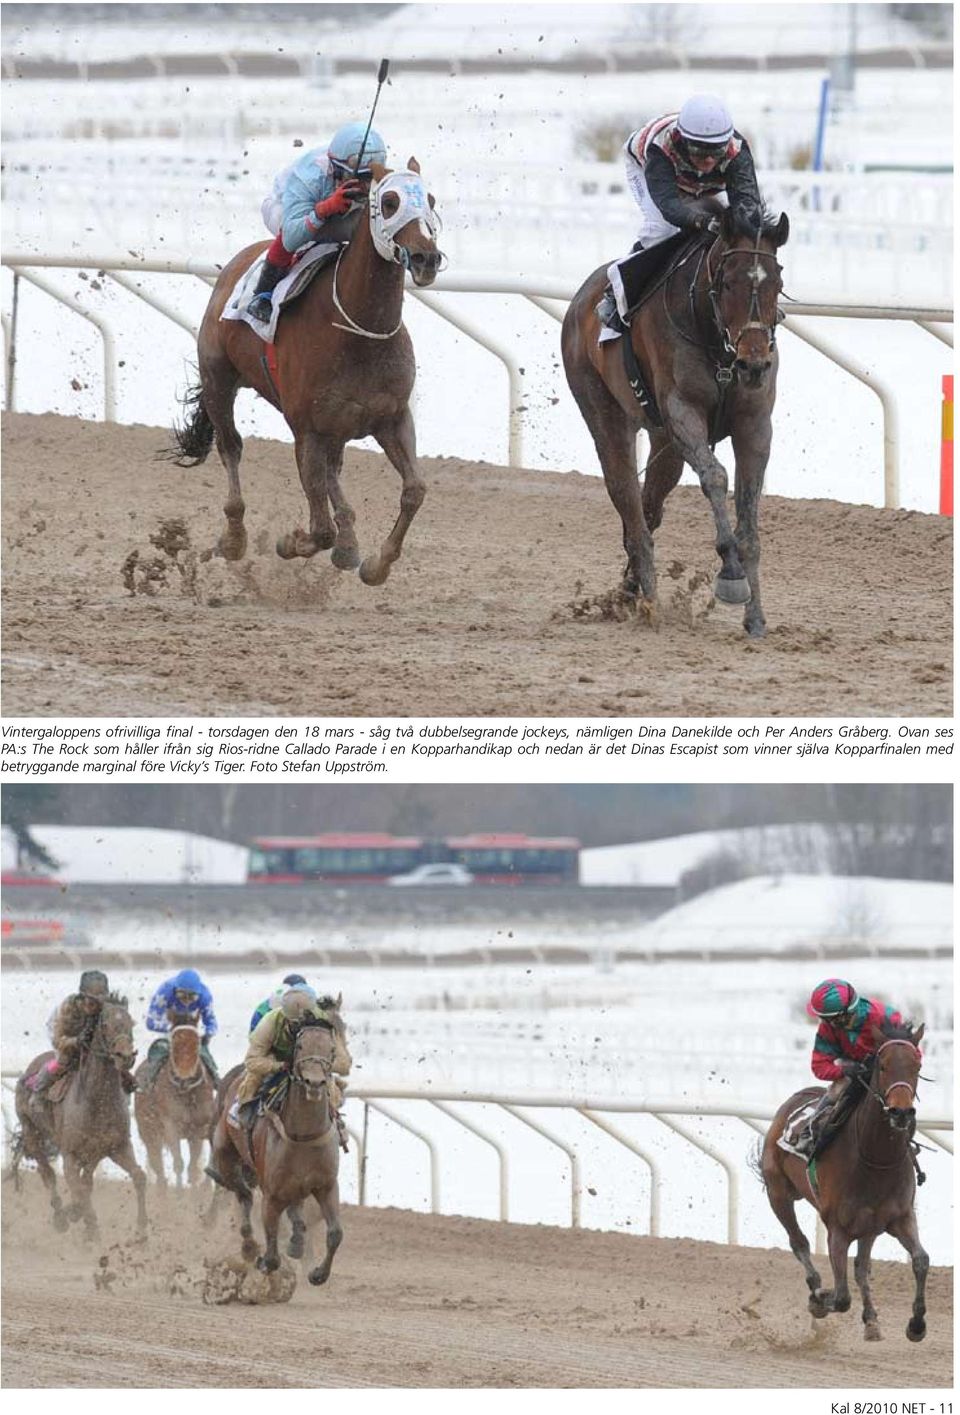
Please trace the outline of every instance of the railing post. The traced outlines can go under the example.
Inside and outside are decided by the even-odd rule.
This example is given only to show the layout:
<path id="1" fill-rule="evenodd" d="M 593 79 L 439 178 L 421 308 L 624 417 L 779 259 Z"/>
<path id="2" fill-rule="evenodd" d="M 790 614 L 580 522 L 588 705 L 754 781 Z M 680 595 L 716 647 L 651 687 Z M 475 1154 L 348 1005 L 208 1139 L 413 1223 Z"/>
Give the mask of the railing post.
<path id="1" fill-rule="evenodd" d="M 13 270 L 13 279 L 12 303 L 9 330 L 9 340 L 7 354 L 7 374 L 6 407 L 7 411 L 15 411 L 15 401 L 17 346 L 17 337 L 20 276 L 18 270 Z"/>

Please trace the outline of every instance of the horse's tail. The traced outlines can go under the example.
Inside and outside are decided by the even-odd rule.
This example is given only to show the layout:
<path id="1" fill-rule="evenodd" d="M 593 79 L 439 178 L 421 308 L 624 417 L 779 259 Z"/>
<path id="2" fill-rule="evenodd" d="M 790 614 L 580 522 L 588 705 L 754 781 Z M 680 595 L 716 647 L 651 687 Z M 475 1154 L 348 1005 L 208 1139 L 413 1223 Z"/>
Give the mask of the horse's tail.
<path id="1" fill-rule="evenodd" d="M 751 1147 L 747 1157 L 747 1166 L 763 1186 L 766 1188 L 766 1181 L 763 1171 L 762 1158 L 764 1143 L 762 1138 L 758 1137 Z"/>
<path id="2" fill-rule="evenodd" d="M 205 461 L 212 447 L 214 439 L 214 427 L 204 404 L 202 386 L 198 383 L 188 388 L 181 402 L 188 417 L 182 424 L 175 424 L 172 431 L 175 445 L 158 453 L 158 458 L 169 460 L 180 467 L 194 467 Z"/>

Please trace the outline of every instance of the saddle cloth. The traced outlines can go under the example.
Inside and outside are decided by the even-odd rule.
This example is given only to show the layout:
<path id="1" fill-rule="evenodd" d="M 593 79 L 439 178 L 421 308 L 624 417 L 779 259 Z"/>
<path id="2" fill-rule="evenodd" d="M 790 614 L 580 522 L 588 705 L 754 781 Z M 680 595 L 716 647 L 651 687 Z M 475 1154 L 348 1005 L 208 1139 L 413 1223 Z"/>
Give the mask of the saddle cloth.
<path id="1" fill-rule="evenodd" d="M 275 288 L 272 298 L 272 314 L 269 323 L 263 323 L 247 313 L 247 309 L 257 285 L 265 256 L 258 256 L 248 270 L 239 278 L 221 314 L 221 320 L 242 320 L 266 343 L 274 343 L 279 318 L 282 308 L 302 293 L 318 271 L 336 255 L 340 248 L 339 244 L 321 242 L 308 248 Z"/>
<path id="2" fill-rule="evenodd" d="M 700 243 L 702 239 L 701 235 L 682 231 L 653 247 L 635 249 L 627 256 L 615 263 L 618 273 L 617 278 L 622 288 L 623 304 L 627 311 L 627 322 L 645 300 L 646 292 L 666 271 L 669 264 L 687 248 Z M 622 329 L 602 326 L 598 343 L 621 337 Z"/>
<path id="3" fill-rule="evenodd" d="M 821 1098 L 818 1096 L 806 1102 L 791 1113 L 776 1143 L 782 1150 L 806 1159 L 805 1155 L 796 1146 L 796 1142 L 816 1110 Z"/>

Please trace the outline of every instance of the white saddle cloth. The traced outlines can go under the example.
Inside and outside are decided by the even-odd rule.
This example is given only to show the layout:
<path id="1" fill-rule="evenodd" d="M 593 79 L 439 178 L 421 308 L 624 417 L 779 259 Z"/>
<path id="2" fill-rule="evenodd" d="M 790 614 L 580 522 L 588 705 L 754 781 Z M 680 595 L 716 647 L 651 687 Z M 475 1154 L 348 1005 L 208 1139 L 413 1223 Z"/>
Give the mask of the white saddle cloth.
<path id="1" fill-rule="evenodd" d="M 777 1141 L 777 1145 L 786 1152 L 797 1155 L 802 1158 L 806 1158 L 802 1150 L 796 1148 L 796 1142 L 805 1129 L 812 1116 L 816 1110 L 822 1098 L 818 1096 L 797 1108 L 789 1117 L 780 1136 Z"/>
<path id="2" fill-rule="evenodd" d="M 275 288 L 272 297 L 272 313 L 269 323 L 265 323 L 248 314 L 247 308 L 253 296 L 266 255 L 258 256 L 248 270 L 240 277 L 223 309 L 221 320 L 242 320 L 267 343 L 274 343 L 278 319 L 283 306 L 296 296 L 311 277 L 308 273 L 317 263 L 328 258 L 339 249 L 337 243 L 319 243 L 310 247 Z"/>

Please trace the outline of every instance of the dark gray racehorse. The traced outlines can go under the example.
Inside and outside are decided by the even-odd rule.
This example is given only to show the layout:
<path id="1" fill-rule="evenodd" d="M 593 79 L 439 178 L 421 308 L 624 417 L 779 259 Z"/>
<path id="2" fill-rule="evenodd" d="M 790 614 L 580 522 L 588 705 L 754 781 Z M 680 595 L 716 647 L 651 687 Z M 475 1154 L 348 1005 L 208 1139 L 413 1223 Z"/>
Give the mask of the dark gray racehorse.
<path id="1" fill-rule="evenodd" d="M 661 522 L 664 500 L 680 479 L 684 462 L 695 471 L 712 508 L 721 565 L 714 588 L 717 598 L 729 604 L 745 604 L 744 627 L 754 637 L 766 632 L 760 593 L 758 503 L 771 445 L 771 415 L 776 393 L 777 357 L 775 335 L 781 269 L 774 254 L 788 239 L 789 223 L 785 214 L 776 222 L 766 218 L 760 232 L 740 230 L 732 213 L 713 204 L 721 229 L 683 248 L 631 320 L 628 334 L 643 378 L 663 421 L 660 427 L 638 403 L 625 370 L 622 338 L 598 344 L 599 322 L 595 309 L 606 284 L 606 266 L 594 271 L 571 302 L 563 325 L 562 350 L 567 379 L 596 446 L 608 492 L 621 518 L 627 561 L 622 588 L 631 596 L 641 596 L 651 614 L 657 598 L 652 533 Z M 728 477 L 711 446 L 730 435 L 736 460 L 736 531 L 731 527 L 726 504 Z M 648 429 L 651 445 L 642 495 L 637 475 L 636 438 L 641 427 Z"/>

